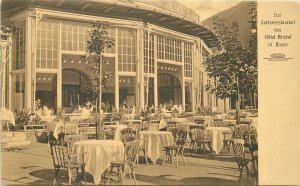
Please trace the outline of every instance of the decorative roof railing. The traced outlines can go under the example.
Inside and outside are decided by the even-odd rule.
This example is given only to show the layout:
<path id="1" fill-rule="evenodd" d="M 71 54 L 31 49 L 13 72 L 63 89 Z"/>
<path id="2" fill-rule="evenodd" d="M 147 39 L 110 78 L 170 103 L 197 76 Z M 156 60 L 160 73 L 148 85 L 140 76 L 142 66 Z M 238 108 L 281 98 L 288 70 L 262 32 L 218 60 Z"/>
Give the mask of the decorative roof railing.
<path id="1" fill-rule="evenodd" d="M 138 2 L 150 5 L 155 6 L 162 9 L 167 10 L 182 16 L 191 22 L 200 23 L 200 16 L 191 9 L 190 9 L 183 5 L 175 1 L 171 0 L 118 0 L 122 2 L 133 3 Z"/>

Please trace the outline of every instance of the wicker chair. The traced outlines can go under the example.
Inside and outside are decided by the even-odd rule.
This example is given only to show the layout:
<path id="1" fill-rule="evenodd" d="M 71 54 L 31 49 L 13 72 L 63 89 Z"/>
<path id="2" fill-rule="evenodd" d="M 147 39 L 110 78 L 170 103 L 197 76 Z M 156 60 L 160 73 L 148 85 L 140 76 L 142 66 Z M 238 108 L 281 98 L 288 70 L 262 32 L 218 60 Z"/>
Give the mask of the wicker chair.
<path id="1" fill-rule="evenodd" d="M 121 135 L 121 140 L 122 138 L 123 143 L 132 141 L 137 140 L 137 135 L 138 131 L 134 129 L 130 128 L 125 128 L 120 131 Z M 138 147 L 138 152 L 141 151 L 143 152 L 146 162 L 147 166 L 148 164 L 148 160 L 146 154 L 146 149 L 143 145 L 142 147 Z M 139 159 L 139 153 L 137 153 L 136 156 L 136 164 L 138 167 Z"/>
<path id="2" fill-rule="evenodd" d="M 193 140 L 196 145 L 196 152 L 200 152 L 201 147 L 203 148 L 204 152 L 205 155 L 206 153 L 206 144 L 210 150 L 210 154 L 212 154 L 211 140 L 211 136 L 209 132 L 210 131 L 205 130 L 202 128 L 198 127 L 191 130 L 191 136 L 192 142 Z"/>
<path id="3" fill-rule="evenodd" d="M 124 156 L 124 161 L 120 162 L 112 162 L 109 169 L 111 170 L 107 171 L 106 171 L 104 176 L 105 178 L 108 176 L 106 183 L 106 185 L 108 185 L 112 175 L 115 174 L 116 174 L 123 185 L 124 182 L 124 178 L 127 170 L 128 172 L 130 179 L 132 175 L 136 185 L 136 180 L 134 170 L 134 168 L 136 160 L 136 155 L 138 151 L 139 140 L 134 140 L 134 141 L 126 142 L 124 142 L 125 150 L 125 154 L 124 152 L 125 158 Z M 113 170 L 116 169 L 115 171 Z"/>
<path id="4" fill-rule="evenodd" d="M 178 156 L 181 156 L 183 161 L 184 165 L 186 165 L 184 158 L 184 148 L 187 138 L 187 131 L 180 130 L 175 128 L 174 127 L 171 131 L 174 137 L 175 143 L 175 145 L 171 146 L 165 147 L 166 154 L 164 159 L 163 161 L 163 165 L 166 159 L 168 159 L 172 163 L 174 157 L 176 160 L 176 167 L 178 167 Z"/>
<path id="5" fill-rule="evenodd" d="M 248 166 L 249 160 L 248 161 L 245 157 L 244 148 L 244 140 L 242 139 L 235 139 L 234 142 L 234 146 L 233 148 L 236 159 L 238 165 L 239 173 L 240 171 L 239 181 L 241 180 L 242 174 L 244 170 L 244 168 L 247 172 L 247 180 L 249 175 L 249 170 Z"/>

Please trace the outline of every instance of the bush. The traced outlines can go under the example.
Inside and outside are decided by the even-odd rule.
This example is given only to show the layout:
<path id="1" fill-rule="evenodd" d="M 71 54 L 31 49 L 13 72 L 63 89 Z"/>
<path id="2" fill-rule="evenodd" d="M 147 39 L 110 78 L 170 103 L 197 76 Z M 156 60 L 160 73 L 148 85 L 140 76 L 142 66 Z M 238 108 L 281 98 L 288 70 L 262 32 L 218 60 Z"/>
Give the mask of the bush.
<path id="1" fill-rule="evenodd" d="M 104 117 L 103 121 L 106 122 L 111 122 L 120 121 L 122 119 L 123 115 L 122 113 L 118 112 L 112 112 L 110 113 Z"/>
<path id="2" fill-rule="evenodd" d="M 181 113 L 178 117 L 179 118 L 185 118 L 194 116 L 194 113 L 190 112 L 185 112 Z"/>
<path id="3" fill-rule="evenodd" d="M 36 114 L 32 113 L 29 113 L 30 109 L 29 109 L 26 111 L 23 110 L 19 112 L 16 110 L 15 109 L 16 114 L 16 118 L 15 122 L 16 126 L 16 130 L 23 128 L 24 128 L 24 125 L 27 125 L 29 123 L 30 119 L 31 116 Z"/>
<path id="4" fill-rule="evenodd" d="M 212 109 L 212 107 L 208 106 L 199 106 L 197 109 L 197 114 L 202 116 L 205 115 L 212 115 L 213 114 Z"/>

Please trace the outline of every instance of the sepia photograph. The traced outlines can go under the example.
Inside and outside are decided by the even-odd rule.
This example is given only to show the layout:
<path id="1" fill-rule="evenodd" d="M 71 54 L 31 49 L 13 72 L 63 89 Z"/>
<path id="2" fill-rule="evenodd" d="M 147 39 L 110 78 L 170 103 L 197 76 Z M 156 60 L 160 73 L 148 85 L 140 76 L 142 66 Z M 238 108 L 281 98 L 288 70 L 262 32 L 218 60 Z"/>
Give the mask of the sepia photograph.
<path id="1" fill-rule="evenodd" d="M 290 41 L 294 37 L 294 33 L 286 33 L 277 25 L 294 26 L 299 23 L 294 20 L 268 20 L 258 21 L 258 1 L 135 0 L 1 0 L 1 96 L 0 100 L 1 148 L 1 185 L 180 185 L 260 185 L 260 140 L 265 139 L 260 132 L 260 98 L 258 71 L 258 24 L 262 27 L 277 26 L 270 33 L 260 36 L 267 41 L 266 47 L 280 49 L 280 51 L 267 51 L 262 57 L 268 63 L 293 60 L 292 56 L 282 50 L 293 45 Z M 284 17 L 280 12 L 272 13 L 273 19 Z"/>

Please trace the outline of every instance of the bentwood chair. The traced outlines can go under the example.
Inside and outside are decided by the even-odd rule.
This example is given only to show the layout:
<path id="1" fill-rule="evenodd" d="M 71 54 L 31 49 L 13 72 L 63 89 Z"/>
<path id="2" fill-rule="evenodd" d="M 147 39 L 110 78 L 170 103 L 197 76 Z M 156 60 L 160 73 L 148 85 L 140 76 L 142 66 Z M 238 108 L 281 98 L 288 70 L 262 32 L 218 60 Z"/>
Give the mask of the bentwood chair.
<path id="1" fill-rule="evenodd" d="M 172 163 L 174 157 L 176 160 L 176 167 L 178 167 L 178 156 L 181 156 L 183 161 L 184 165 L 186 165 L 184 158 L 184 152 L 185 146 L 184 148 L 187 138 L 187 131 L 179 130 L 175 128 L 174 127 L 171 131 L 174 137 L 175 143 L 175 145 L 171 146 L 165 147 L 166 154 L 164 159 L 163 161 L 163 165 L 166 159 L 167 159 Z"/>
<path id="2" fill-rule="evenodd" d="M 224 125 L 223 124 L 223 120 L 221 119 L 214 119 L 214 126 L 217 127 L 223 127 Z"/>
<path id="3" fill-rule="evenodd" d="M 196 127 L 198 128 L 192 128 L 190 131 L 191 145 L 191 154 L 194 148 L 196 149 L 196 152 L 200 152 L 201 146 L 205 154 L 206 152 L 206 145 L 210 150 L 210 154 L 212 154 L 212 148 L 211 143 L 212 143 L 211 139 L 211 135 L 210 135 L 209 131 L 203 129 L 205 128 L 201 127 Z"/>
<path id="4" fill-rule="evenodd" d="M 82 141 L 87 139 L 87 136 L 82 134 L 70 134 L 72 135 L 68 135 L 64 136 L 64 141 L 66 141 L 68 145 L 69 153 L 70 154 L 71 154 L 73 149 L 74 143 L 78 141 Z"/>
<path id="5" fill-rule="evenodd" d="M 134 141 L 124 142 L 125 151 L 124 156 L 124 161 L 118 162 L 112 162 L 110 166 L 110 170 L 105 172 L 104 178 L 106 178 L 108 176 L 106 183 L 106 185 L 108 185 L 112 175 L 114 174 L 118 176 L 119 182 L 120 180 L 122 184 L 124 183 L 124 179 L 126 172 L 128 173 L 130 178 L 133 177 L 136 186 L 136 180 L 134 170 L 135 163 L 136 159 L 136 155 L 138 151 L 139 140 L 134 140 Z M 115 171 L 113 170 L 116 169 Z"/>
<path id="6" fill-rule="evenodd" d="M 78 176 L 78 171 L 80 167 L 81 169 L 83 178 L 84 178 L 86 184 L 85 169 L 84 154 L 70 154 L 70 149 L 71 143 L 70 145 L 69 141 L 54 140 L 50 142 L 51 156 L 52 156 L 54 168 L 55 170 L 55 178 L 52 185 L 56 185 L 56 183 L 60 169 L 66 169 L 68 172 L 69 181 L 68 184 L 71 185 L 71 181 L 72 177 L 71 172 L 72 169 L 76 169 L 77 174 Z M 71 158 L 74 158 L 77 157 L 81 158 L 81 162 L 83 163 L 77 163 L 71 160 Z"/>
<path id="7" fill-rule="evenodd" d="M 124 142 L 132 141 L 136 139 L 137 135 L 137 130 L 136 130 L 132 128 L 125 128 L 121 130 L 120 129 L 121 136 L 121 140 Z"/>
<path id="8" fill-rule="evenodd" d="M 171 121 L 167 121 L 167 131 L 170 131 L 170 129 L 175 128 L 176 128 L 176 122 Z"/>
<path id="9" fill-rule="evenodd" d="M 249 170 L 248 166 L 249 160 L 248 161 L 245 157 L 244 146 L 244 140 L 242 139 L 235 139 L 234 142 L 234 146 L 233 148 L 237 163 L 240 174 L 239 178 L 239 182 L 241 180 L 242 174 L 245 168 L 247 175 L 247 180 L 249 175 Z"/>
<path id="10" fill-rule="evenodd" d="M 254 175 L 256 183 L 254 184 L 258 185 L 258 144 L 256 143 L 253 144 L 252 143 L 249 149 L 251 154 L 251 157 L 253 165 L 254 171 Z"/>

